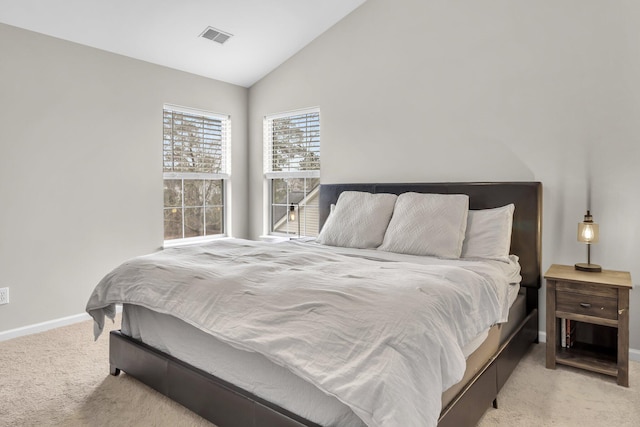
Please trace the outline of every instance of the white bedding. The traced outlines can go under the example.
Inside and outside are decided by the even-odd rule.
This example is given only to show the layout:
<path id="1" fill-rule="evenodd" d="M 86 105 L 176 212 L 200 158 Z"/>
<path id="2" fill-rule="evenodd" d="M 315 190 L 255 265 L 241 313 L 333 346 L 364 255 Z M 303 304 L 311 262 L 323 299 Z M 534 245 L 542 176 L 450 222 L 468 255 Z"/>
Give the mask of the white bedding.
<path id="1" fill-rule="evenodd" d="M 328 427 L 364 427 L 365 425 L 353 412 L 349 407 L 282 367 L 273 363 L 260 353 L 239 350 L 171 316 L 133 305 L 126 305 L 123 311 L 122 332 L 168 354 L 235 385 L 317 424 Z"/>
<path id="2" fill-rule="evenodd" d="M 440 412 L 441 392 L 461 379 L 465 365 L 462 347 L 492 324 L 507 320 L 509 283 L 517 273 L 517 263 L 460 261 L 435 265 L 422 265 L 411 262 L 377 262 L 298 242 L 280 244 L 227 240 L 199 246 L 172 249 L 130 261 L 107 275 L 94 292 L 86 308 L 96 321 L 98 334 L 102 329 L 105 315 L 113 317 L 115 303 L 137 304 L 161 313 L 171 314 L 237 348 L 258 352 L 344 403 L 369 426 L 435 426 Z"/>
<path id="3" fill-rule="evenodd" d="M 363 422 L 345 405 L 332 396 L 328 395 L 284 368 L 271 362 L 259 353 L 243 351 L 230 346 L 172 316 L 155 312 L 146 308 L 134 305 L 126 305 L 123 311 L 121 331 L 126 335 L 130 336 L 202 370 L 231 383 L 264 399 L 320 425 L 330 427 L 364 427 Z M 465 359 L 481 345 L 488 336 L 488 328 L 462 348 Z M 515 284 L 509 287 L 510 307 L 518 295 L 519 285 Z"/>

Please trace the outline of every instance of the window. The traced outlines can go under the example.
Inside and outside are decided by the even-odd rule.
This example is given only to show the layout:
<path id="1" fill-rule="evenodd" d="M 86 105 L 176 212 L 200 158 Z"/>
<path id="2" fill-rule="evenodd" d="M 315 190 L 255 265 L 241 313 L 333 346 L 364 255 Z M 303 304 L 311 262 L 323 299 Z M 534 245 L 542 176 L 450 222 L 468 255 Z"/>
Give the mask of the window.
<path id="1" fill-rule="evenodd" d="M 221 235 L 225 233 L 225 181 L 230 177 L 230 118 L 226 116 L 165 105 L 163 112 L 163 166 L 164 188 L 164 241 L 174 241 L 181 239 L 198 240 L 211 236 Z"/>
<path id="2" fill-rule="evenodd" d="M 319 227 L 318 192 L 320 181 L 320 116 L 319 109 L 315 108 L 268 116 L 264 120 L 264 168 L 267 191 L 269 195 L 267 209 L 268 224 L 267 229 L 270 234 L 277 234 L 307 236 L 317 236 Z"/>

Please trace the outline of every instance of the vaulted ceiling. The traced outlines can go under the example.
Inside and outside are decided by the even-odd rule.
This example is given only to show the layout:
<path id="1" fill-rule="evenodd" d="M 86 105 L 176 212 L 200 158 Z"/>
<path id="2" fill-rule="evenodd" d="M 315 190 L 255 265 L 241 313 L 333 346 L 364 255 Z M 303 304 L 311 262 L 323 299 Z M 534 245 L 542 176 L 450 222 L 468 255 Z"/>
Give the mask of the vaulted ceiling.
<path id="1" fill-rule="evenodd" d="M 0 22 L 77 43 L 246 87 L 250 86 L 281 64 L 361 4 L 366 0 L 101 0 L 0 0 Z M 209 26 L 233 36 L 222 44 L 200 36 Z"/>

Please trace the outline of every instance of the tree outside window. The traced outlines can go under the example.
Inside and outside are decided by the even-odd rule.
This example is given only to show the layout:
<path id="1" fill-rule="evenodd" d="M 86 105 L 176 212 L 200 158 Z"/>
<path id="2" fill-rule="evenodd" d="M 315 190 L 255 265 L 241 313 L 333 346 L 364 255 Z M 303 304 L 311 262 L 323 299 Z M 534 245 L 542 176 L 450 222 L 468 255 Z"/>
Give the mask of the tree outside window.
<path id="1" fill-rule="evenodd" d="M 185 111 L 165 106 L 163 126 L 164 196 L 164 240 L 170 240 L 194 238 L 221 235 L 225 233 L 224 208 L 224 185 L 228 175 L 230 132 L 230 121 L 228 117 L 190 110 Z"/>

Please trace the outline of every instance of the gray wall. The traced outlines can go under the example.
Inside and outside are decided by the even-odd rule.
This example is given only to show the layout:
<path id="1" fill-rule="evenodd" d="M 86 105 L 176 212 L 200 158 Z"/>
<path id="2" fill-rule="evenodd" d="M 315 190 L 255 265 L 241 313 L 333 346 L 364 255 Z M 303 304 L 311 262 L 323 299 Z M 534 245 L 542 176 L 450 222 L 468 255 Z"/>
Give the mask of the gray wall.
<path id="1" fill-rule="evenodd" d="M 232 119 L 232 231 L 235 236 L 247 237 L 247 89 L 154 65 L 0 24 L 0 287 L 10 286 L 10 304 L 0 306 L 0 332 L 19 327 L 81 313 L 93 288 L 105 274 L 125 259 L 157 250 L 163 241 L 162 126 L 162 105 L 168 103 L 230 114 Z"/>
<path id="2" fill-rule="evenodd" d="M 640 152 L 640 3 L 631 0 L 611 2 L 597 0 L 483 1 L 369 0 L 249 90 L 249 141 L 250 235 L 255 238 L 262 233 L 262 117 L 266 114 L 312 106 L 321 107 L 322 135 L 322 183 L 369 182 L 535 180 L 544 184 L 543 270 L 553 263 L 586 262 L 586 247 L 576 242 L 577 225 L 589 204 L 596 221 L 600 223 L 601 241 L 592 248 L 592 260 L 607 268 L 631 271 L 634 281 L 640 277 L 640 229 L 635 215 L 639 212 Z M 640 349 L 640 300 L 637 289 L 631 292 L 631 348 Z M 540 330 L 545 330 L 543 306 Z"/>

